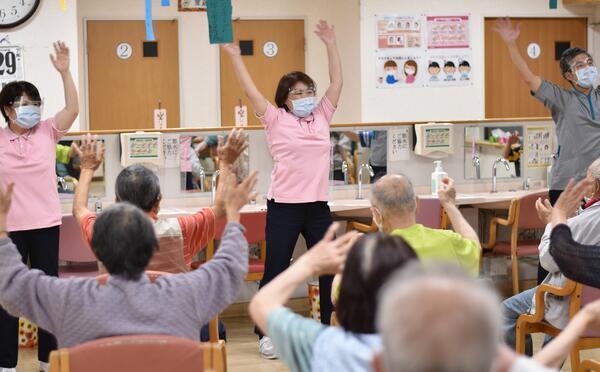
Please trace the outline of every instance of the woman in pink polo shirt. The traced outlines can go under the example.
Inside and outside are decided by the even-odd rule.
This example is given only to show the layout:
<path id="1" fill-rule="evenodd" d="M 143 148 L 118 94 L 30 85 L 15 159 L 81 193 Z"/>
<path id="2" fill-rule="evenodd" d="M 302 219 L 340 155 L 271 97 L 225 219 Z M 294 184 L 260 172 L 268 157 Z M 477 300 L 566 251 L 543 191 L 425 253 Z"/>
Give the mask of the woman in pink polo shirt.
<path id="1" fill-rule="evenodd" d="M 278 85 L 275 97 L 276 108 L 257 89 L 244 64 L 238 45 L 230 44 L 222 47 L 231 57 L 235 73 L 259 118 L 265 127 L 268 144 L 274 163 L 268 195 L 266 236 L 267 250 L 265 273 L 260 285 L 262 287 L 288 267 L 299 233 L 303 235 L 309 248 L 318 242 L 324 235 L 332 221 L 328 204 L 330 153 L 330 142 L 329 127 L 342 90 L 342 69 L 334 29 L 324 21 L 320 21 L 315 33 L 326 45 L 329 62 L 330 84 L 320 102 L 316 98 L 316 85 L 310 77 L 302 72 L 294 71 L 283 76 Z M 331 277 L 319 277 L 321 300 L 321 321 L 329 325 L 332 306 L 330 301 Z M 264 358 L 274 358 L 275 354 L 270 339 L 262 335 L 257 329 L 260 338 L 259 349 Z"/>
<path id="2" fill-rule="evenodd" d="M 14 183 L 13 207 L 7 217 L 7 229 L 11 238 L 17 246 L 24 262 L 30 261 L 32 268 L 39 269 L 49 275 L 58 276 L 59 227 L 61 223 L 61 216 L 55 169 L 56 143 L 69 129 L 78 115 L 78 101 L 76 88 L 69 69 L 69 50 L 63 42 L 55 42 L 54 47 L 55 55 L 51 55 L 51 61 L 61 77 L 64 86 L 65 108 L 49 119 L 41 120 L 42 100 L 38 90 L 33 84 L 25 81 L 18 81 L 7 84 L 0 93 L 0 110 L 8 126 L 0 129 L 0 186 L 5 188 L 9 183 Z M 0 372 L 15 372 L 18 355 L 18 319 L 9 315 L 0 307 Z M 50 351 L 56 348 L 56 341 L 52 335 L 40 329 L 38 356 L 41 370 L 47 370 L 47 364 Z"/>

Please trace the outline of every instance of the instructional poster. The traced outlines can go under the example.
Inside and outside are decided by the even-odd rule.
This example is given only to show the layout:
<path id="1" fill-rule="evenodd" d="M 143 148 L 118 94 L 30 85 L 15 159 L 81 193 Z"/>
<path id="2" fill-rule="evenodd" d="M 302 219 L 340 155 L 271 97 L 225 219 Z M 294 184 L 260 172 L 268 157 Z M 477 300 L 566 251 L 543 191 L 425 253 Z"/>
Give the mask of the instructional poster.
<path id="1" fill-rule="evenodd" d="M 377 56 L 378 87 L 418 86 L 423 86 L 423 71 L 424 69 L 422 56 L 418 54 L 394 53 L 385 53 Z"/>
<path id="2" fill-rule="evenodd" d="M 432 54 L 428 55 L 426 78 L 428 86 L 470 85 L 472 80 L 471 75 L 472 54 Z"/>
<path id="3" fill-rule="evenodd" d="M 135 159 L 138 158 L 147 158 L 154 159 L 159 157 L 159 145 L 158 143 L 159 139 L 155 136 L 149 136 L 147 137 L 133 137 L 129 139 L 129 158 Z"/>
<path id="4" fill-rule="evenodd" d="M 533 168 L 548 167 L 551 163 L 553 153 L 552 138 L 552 129 L 548 126 L 543 127 L 532 127 L 526 128 L 526 134 L 525 138 L 526 144 L 525 151 L 527 159 L 527 166 Z"/>
<path id="5" fill-rule="evenodd" d="M 427 48 L 431 49 L 466 48 L 470 48 L 469 33 L 469 15 L 463 16 L 427 16 Z"/>
<path id="6" fill-rule="evenodd" d="M 164 163 L 165 168 L 178 168 L 180 164 L 180 146 L 179 135 L 165 135 L 163 138 L 163 150 L 165 162 Z"/>
<path id="7" fill-rule="evenodd" d="M 404 127 L 396 128 L 388 130 L 388 160 L 395 161 L 410 160 L 410 150 L 409 143 L 410 127 L 406 126 Z"/>
<path id="8" fill-rule="evenodd" d="M 401 48 L 421 48 L 422 44 L 422 21 L 421 17 L 409 16 L 384 16 L 377 19 L 377 29 L 378 49 Z"/>

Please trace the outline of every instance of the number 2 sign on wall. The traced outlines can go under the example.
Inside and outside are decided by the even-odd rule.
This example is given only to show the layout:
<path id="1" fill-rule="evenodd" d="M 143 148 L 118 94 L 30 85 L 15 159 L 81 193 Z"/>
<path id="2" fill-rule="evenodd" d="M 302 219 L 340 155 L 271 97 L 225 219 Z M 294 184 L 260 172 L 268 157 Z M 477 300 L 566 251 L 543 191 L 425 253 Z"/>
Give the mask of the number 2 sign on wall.
<path id="1" fill-rule="evenodd" d="M 0 48 L 0 81 L 2 88 L 9 82 L 17 80 L 24 80 L 23 55 L 23 50 L 22 46 L 10 45 L 2 45 Z"/>

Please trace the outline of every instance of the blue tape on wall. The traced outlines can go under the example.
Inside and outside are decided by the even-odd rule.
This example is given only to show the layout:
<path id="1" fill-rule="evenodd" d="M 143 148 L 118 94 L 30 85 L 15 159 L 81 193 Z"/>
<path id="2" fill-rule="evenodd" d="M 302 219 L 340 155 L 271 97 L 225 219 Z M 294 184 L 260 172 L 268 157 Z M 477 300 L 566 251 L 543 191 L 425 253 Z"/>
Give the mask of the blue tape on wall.
<path id="1" fill-rule="evenodd" d="M 549 3 L 550 10 L 551 9 L 557 9 L 558 1 L 559 0 L 550 0 Z"/>
<path id="2" fill-rule="evenodd" d="M 161 5 L 164 7 L 170 6 L 170 0 L 161 0 Z"/>
<path id="3" fill-rule="evenodd" d="M 145 16 L 146 36 L 146 40 L 149 41 L 154 41 L 156 40 L 154 34 L 152 20 L 152 0 L 146 0 L 145 3 Z"/>

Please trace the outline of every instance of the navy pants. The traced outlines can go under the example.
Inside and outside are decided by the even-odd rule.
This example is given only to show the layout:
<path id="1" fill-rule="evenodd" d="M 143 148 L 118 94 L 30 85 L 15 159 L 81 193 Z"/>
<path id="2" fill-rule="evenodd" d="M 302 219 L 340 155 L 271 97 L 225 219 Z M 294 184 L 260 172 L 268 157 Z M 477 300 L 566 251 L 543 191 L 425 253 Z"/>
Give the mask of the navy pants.
<path id="1" fill-rule="evenodd" d="M 302 234 L 309 249 L 321 240 L 332 223 L 330 209 L 326 202 L 299 203 L 295 204 L 287 203 L 279 203 L 269 199 L 267 204 L 266 239 L 267 250 L 264 275 L 259 288 L 263 287 L 278 275 L 289 267 L 293 253 L 299 234 Z M 331 295 L 332 276 L 323 276 L 319 278 L 320 292 L 320 307 L 321 323 L 329 325 L 332 310 Z M 256 327 L 255 332 L 262 338 L 262 333 Z"/>
<path id="2" fill-rule="evenodd" d="M 9 235 L 21 254 L 24 263 L 30 262 L 32 268 L 39 269 L 48 275 L 58 277 L 59 226 L 54 227 L 25 231 L 11 232 Z M 5 310 L 0 307 L 0 367 L 9 368 L 15 368 L 18 360 L 18 318 L 9 315 Z M 44 362 L 48 362 L 50 352 L 57 347 L 55 336 L 38 327 L 38 359 Z"/>

